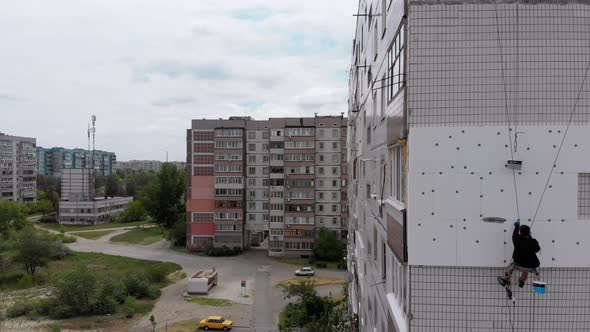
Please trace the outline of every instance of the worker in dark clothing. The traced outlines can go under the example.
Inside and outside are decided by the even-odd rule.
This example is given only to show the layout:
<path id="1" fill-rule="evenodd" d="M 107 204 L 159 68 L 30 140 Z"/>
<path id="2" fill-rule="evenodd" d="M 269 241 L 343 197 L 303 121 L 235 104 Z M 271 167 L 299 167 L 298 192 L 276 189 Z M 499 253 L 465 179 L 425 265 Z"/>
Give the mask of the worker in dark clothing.
<path id="1" fill-rule="evenodd" d="M 540 249 L 539 242 L 530 236 L 530 227 L 525 225 L 520 225 L 519 221 L 514 223 L 515 228 L 513 232 L 512 239 L 514 247 L 513 255 L 512 256 L 513 260 L 509 266 L 504 270 L 504 277 L 498 277 L 498 282 L 503 286 L 509 286 L 511 282 L 511 277 L 514 270 L 520 271 L 521 275 L 519 279 L 519 287 L 523 287 L 528 277 L 529 272 L 537 273 L 536 269 L 540 266 L 540 262 L 536 254 Z"/>

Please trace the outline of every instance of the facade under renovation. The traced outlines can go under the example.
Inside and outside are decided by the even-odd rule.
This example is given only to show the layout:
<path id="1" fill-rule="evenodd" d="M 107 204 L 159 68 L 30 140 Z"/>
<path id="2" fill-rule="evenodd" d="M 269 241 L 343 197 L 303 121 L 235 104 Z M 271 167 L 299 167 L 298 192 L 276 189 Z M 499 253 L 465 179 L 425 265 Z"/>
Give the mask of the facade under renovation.
<path id="1" fill-rule="evenodd" d="M 580 1 L 520 1 L 360 0 L 351 67 L 349 108 L 349 270 L 353 276 L 350 286 L 350 309 L 359 315 L 361 331 L 590 331 L 590 256 L 585 254 L 590 248 L 590 127 L 590 83 L 588 79 L 590 63 L 590 5 Z M 511 261 L 513 246 L 511 239 L 513 221 L 528 225 L 541 247 L 539 276 L 531 276 L 522 289 L 514 285 L 512 302 L 495 279 Z M 535 293 L 530 285 L 535 280 L 547 283 L 545 294 Z"/>

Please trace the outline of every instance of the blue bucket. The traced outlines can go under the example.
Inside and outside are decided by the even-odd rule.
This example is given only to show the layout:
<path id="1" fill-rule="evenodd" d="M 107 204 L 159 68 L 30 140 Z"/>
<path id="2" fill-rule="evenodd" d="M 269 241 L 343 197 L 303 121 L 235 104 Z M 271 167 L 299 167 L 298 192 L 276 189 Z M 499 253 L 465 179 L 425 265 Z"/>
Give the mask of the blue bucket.
<path id="1" fill-rule="evenodd" d="M 533 289 L 536 294 L 545 294 L 546 290 L 546 284 L 545 282 L 537 281 L 533 281 Z"/>

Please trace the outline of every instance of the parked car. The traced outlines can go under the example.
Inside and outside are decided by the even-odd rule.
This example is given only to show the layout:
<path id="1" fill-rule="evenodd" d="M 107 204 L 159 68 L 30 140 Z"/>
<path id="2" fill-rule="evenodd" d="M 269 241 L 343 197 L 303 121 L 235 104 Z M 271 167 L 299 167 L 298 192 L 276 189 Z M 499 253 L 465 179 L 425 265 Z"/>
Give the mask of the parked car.
<path id="1" fill-rule="evenodd" d="M 215 329 L 220 330 L 227 331 L 231 330 L 233 323 L 231 320 L 227 320 L 225 319 L 221 316 L 210 316 L 206 319 L 204 319 L 199 322 L 199 326 L 205 330 Z"/>
<path id="2" fill-rule="evenodd" d="M 295 275 L 298 276 L 314 276 L 315 272 L 313 268 L 309 267 L 302 267 L 304 268 L 295 271 Z"/>

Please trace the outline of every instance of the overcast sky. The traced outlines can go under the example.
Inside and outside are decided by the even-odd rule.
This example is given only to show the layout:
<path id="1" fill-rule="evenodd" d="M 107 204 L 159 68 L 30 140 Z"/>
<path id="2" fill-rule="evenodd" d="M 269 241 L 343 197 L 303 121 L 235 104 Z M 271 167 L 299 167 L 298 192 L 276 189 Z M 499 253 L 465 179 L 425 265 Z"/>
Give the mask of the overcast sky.
<path id="1" fill-rule="evenodd" d="M 186 131 L 192 118 L 217 118 L 235 115 L 249 115 L 256 119 L 287 116 L 293 117 L 346 113 L 348 69 L 354 29 L 357 0 L 135 0 L 71 0 L 49 1 L 12 0 L 3 2 L 0 18 L 0 131 L 14 135 L 36 137 L 38 146 L 87 147 L 87 124 L 92 114 L 97 116 L 97 148 L 116 152 L 118 160 L 143 159 L 164 159 L 167 150 L 170 160 L 185 160 Z"/>

